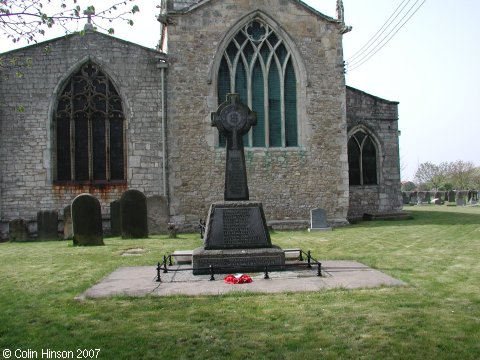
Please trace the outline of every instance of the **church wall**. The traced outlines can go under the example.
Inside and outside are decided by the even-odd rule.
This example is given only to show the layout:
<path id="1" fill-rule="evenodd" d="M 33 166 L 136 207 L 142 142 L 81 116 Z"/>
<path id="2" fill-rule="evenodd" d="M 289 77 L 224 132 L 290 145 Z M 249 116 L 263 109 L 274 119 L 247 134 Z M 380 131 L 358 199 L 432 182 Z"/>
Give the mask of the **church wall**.
<path id="1" fill-rule="evenodd" d="M 162 172 L 161 89 L 161 70 L 157 68 L 157 52 L 104 35 L 88 32 L 83 36 L 75 35 L 32 46 L 1 55 L 21 59 L 32 58 L 32 66 L 21 69 L 24 74 L 22 78 L 15 77 L 15 71 L 10 71 L 0 83 L 0 98 L 5 102 L 0 104 L 0 133 L 2 145 L 0 149 L 1 193 L 0 211 L 3 224 L 15 218 L 22 218 L 29 221 L 34 219 L 38 210 L 57 210 L 60 214 L 76 195 L 83 192 L 89 192 L 97 196 L 101 202 L 103 216 L 109 216 L 109 202 L 120 197 L 127 188 L 139 189 L 147 195 L 162 194 L 163 189 Z M 99 65 L 106 74 L 110 76 L 123 100 L 126 123 L 126 144 L 127 180 L 124 185 L 87 186 L 69 185 L 55 185 L 52 156 L 52 128 L 51 118 L 55 105 L 56 93 L 62 91 L 62 85 L 89 57 Z M 24 106 L 25 112 L 15 111 L 16 106 Z"/>
<path id="2" fill-rule="evenodd" d="M 255 10 L 261 11 L 289 36 L 304 67 L 297 67 L 298 74 L 300 146 L 295 148 L 246 149 L 246 161 L 251 200 L 263 201 L 267 220 L 286 221 L 295 224 L 309 219 L 309 210 L 318 207 L 326 209 L 330 222 L 345 223 L 349 198 L 347 150 L 346 144 L 345 90 L 342 47 L 339 24 L 307 9 L 296 1 L 238 0 L 217 1 L 213 0 L 184 14 L 178 13 L 168 14 L 174 25 L 169 25 L 168 37 L 169 61 L 167 102 L 168 114 L 168 149 L 170 210 L 175 222 L 185 225 L 196 223 L 199 218 L 205 218 L 210 202 L 223 200 L 225 156 L 225 150 L 217 147 L 217 130 L 210 125 L 210 113 L 216 110 L 218 105 L 215 78 L 211 80 L 210 71 L 219 47 L 223 44 L 225 34 L 243 18 Z"/>
<path id="3" fill-rule="evenodd" d="M 350 203 L 348 215 L 349 219 L 361 218 L 364 213 L 384 213 L 401 211 L 402 207 L 400 184 L 399 146 L 398 139 L 398 103 L 381 99 L 352 88 L 347 87 L 347 116 L 349 135 L 355 128 L 362 127 L 378 141 L 377 168 L 378 185 L 350 186 Z"/>

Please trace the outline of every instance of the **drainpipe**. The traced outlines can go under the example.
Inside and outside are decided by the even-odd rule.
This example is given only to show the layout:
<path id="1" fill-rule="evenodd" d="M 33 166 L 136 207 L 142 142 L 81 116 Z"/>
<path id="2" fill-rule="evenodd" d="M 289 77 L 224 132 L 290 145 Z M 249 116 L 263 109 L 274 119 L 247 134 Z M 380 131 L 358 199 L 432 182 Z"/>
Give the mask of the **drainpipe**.
<path id="1" fill-rule="evenodd" d="M 165 107 L 166 101 L 165 102 L 166 97 L 165 90 L 165 72 L 168 67 L 167 61 L 162 61 L 157 64 L 157 67 L 161 69 L 161 89 L 162 93 L 161 98 L 161 104 L 162 112 L 161 110 L 162 125 L 161 123 L 162 131 L 162 162 L 163 184 L 163 196 L 167 197 L 167 186 L 166 165 L 166 161 L 167 157 L 166 150 L 167 152 L 166 141 L 166 111 Z"/>

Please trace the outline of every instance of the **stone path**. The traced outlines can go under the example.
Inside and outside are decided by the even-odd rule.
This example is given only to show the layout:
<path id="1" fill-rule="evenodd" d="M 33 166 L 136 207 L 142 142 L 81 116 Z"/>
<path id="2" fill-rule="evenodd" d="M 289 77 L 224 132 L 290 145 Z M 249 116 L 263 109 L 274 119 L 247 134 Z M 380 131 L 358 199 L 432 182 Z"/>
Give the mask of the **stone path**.
<path id="1" fill-rule="evenodd" d="M 322 266 L 322 277 L 317 277 L 317 268 L 287 271 L 269 273 L 270 279 L 264 279 L 264 273 L 248 273 L 253 278 L 253 283 L 232 285 L 224 283 L 225 274 L 215 274 L 215 281 L 210 281 L 210 275 L 193 275 L 191 270 L 181 271 L 170 271 L 166 273 L 161 273 L 161 282 L 156 282 L 156 266 L 125 267 L 119 268 L 101 281 L 81 294 L 76 299 L 96 298 L 116 296 L 132 296 L 136 297 L 150 295 L 159 296 L 182 295 L 194 296 L 199 295 L 215 295 L 233 292 L 245 292 L 268 293 L 315 291 L 336 288 L 354 289 L 359 288 L 372 288 L 382 286 L 403 286 L 405 283 L 355 261 L 323 261 Z M 169 269 L 184 269 L 191 268 L 191 265 L 175 265 Z"/>

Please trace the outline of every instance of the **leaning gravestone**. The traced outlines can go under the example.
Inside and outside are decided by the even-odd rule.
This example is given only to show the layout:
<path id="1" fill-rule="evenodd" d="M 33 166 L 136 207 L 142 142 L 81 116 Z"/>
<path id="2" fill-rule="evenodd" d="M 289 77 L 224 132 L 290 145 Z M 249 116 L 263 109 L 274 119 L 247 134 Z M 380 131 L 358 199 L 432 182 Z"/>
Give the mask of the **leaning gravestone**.
<path id="1" fill-rule="evenodd" d="M 110 203 L 110 213 L 111 235 L 113 236 L 120 236 L 121 234 L 121 223 L 120 204 L 120 200 L 116 200 Z"/>
<path id="2" fill-rule="evenodd" d="M 79 194 L 73 201 L 71 206 L 73 230 L 73 244 L 81 246 L 89 246 L 104 245 L 103 238 L 102 217 L 100 203 L 95 197 L 89 194 Z"/>
<path id="3" fill-rule="evenodd" d="M 123 239 L 130 238 L 147 238 L 148 236 L 147 204 L 145 195 L 141 192 L 137 190 L 126 190 L 123 194 L 120 200 L 121 235 Z"/>
<path id="4" fill-rule="evenodd" d="M 167 200 L 165 196 L 156 195 L 156 196 L 147 197 L 147 206 L 148 228 L 150 234 L 167 234 L 168 232 L 169 213 L 168 212 Z"/>
<path id="5" fill-rule="evenodd" d="M 273 266 L 277 268 L 283 268 L 285 264 L 285 256 L 283 250 L 276 246 L 272 246 L 261 202 L 249 201 L 249 191 L 247 181 L 243 141 L 243 137 L 256 122 L 256 114 L 240 101 L 239 94 L 228 94 L 225 102 L 221 104 L 216 112 L 212 114 L 212 123 L 226 139 L 226 159 L 224 201 L 213 203 L 210 207 L 205 229 L 204 246 L 194 250 L 192 257 L 193 275 L 208 273 L 210 265 L 217 272 L 239 272 L 259 270 L 263 270 L 265 266 Z"/>
<path id="6" fill-rule="evenodd" d="M 73 228 L 71 212 L 71 205 L 69 205 L 64 208 L 63 217 L 63 239 L 66 240 L 73 239 Z"/>
<path id="7" fill-rule="evenodd" d="M 24 219 L 16 219 L 9 222 L 9 238 L 11 241 L 22 242 L 29 241 L 29 235 L 28 226 Z"/>
<path id="8" fill-rule="evenodd" d="M 333 229 L 327 225 L 327 218 L 325 210 L 320 208 L 315 208 L 317 209 L 312 209 L 310 212 L 311 226 L 308 230 L 309 232 L 316 231 L 329 231 Z"/>
<path id="9" fill-rule="evenodd" d="M 38 211 L 37 214 L 37 240 L 54 240 L 58 239 L 58 211 Z"/>

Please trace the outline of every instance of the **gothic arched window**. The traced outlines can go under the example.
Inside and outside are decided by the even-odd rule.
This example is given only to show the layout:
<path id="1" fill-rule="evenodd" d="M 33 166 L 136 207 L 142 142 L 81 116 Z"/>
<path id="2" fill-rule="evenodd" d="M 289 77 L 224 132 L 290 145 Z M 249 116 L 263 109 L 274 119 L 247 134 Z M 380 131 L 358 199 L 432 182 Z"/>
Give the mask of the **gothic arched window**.
<path id="1" fill-rule="evenodd" d="M 218 71 L 217 93 L 219 104 L 225 101 L 227 93 L 239 93 L 241 100 L 257 113 L 257 125 L 251 129 L 249 133 L 244 136 L 244 145 L 254 147 L 298 147 L 297 110 L 297 82 L 291 54 L 284 42 L 268 25 L 259 20 L 253 20 L 241 28 L 229 43 L 222 57 Z M 225 139 L 220 137 L 219 142 L 220 146 L 225 146 Z"/>
<path id="2" fill-rule="evenodd" d="M 93 62 L 87 62 L 68 81 L 60 94 L 54 116 L 55 144 L 56 181 L 81 183 L 88 182 L 105 182 L 119 180 L 125 180 L 124 157 L 124 116 L 121 98 L 108 76 L 104 73 Z"/>
<path id="3" fill-rule="evenodd" d="M 372 139 L 368 134 L 361 130 L 359 130 L 351 136 L 348 142 L 349 181 L 350 185 L 373 185 L 377 184 L 377 149 Z"/>

